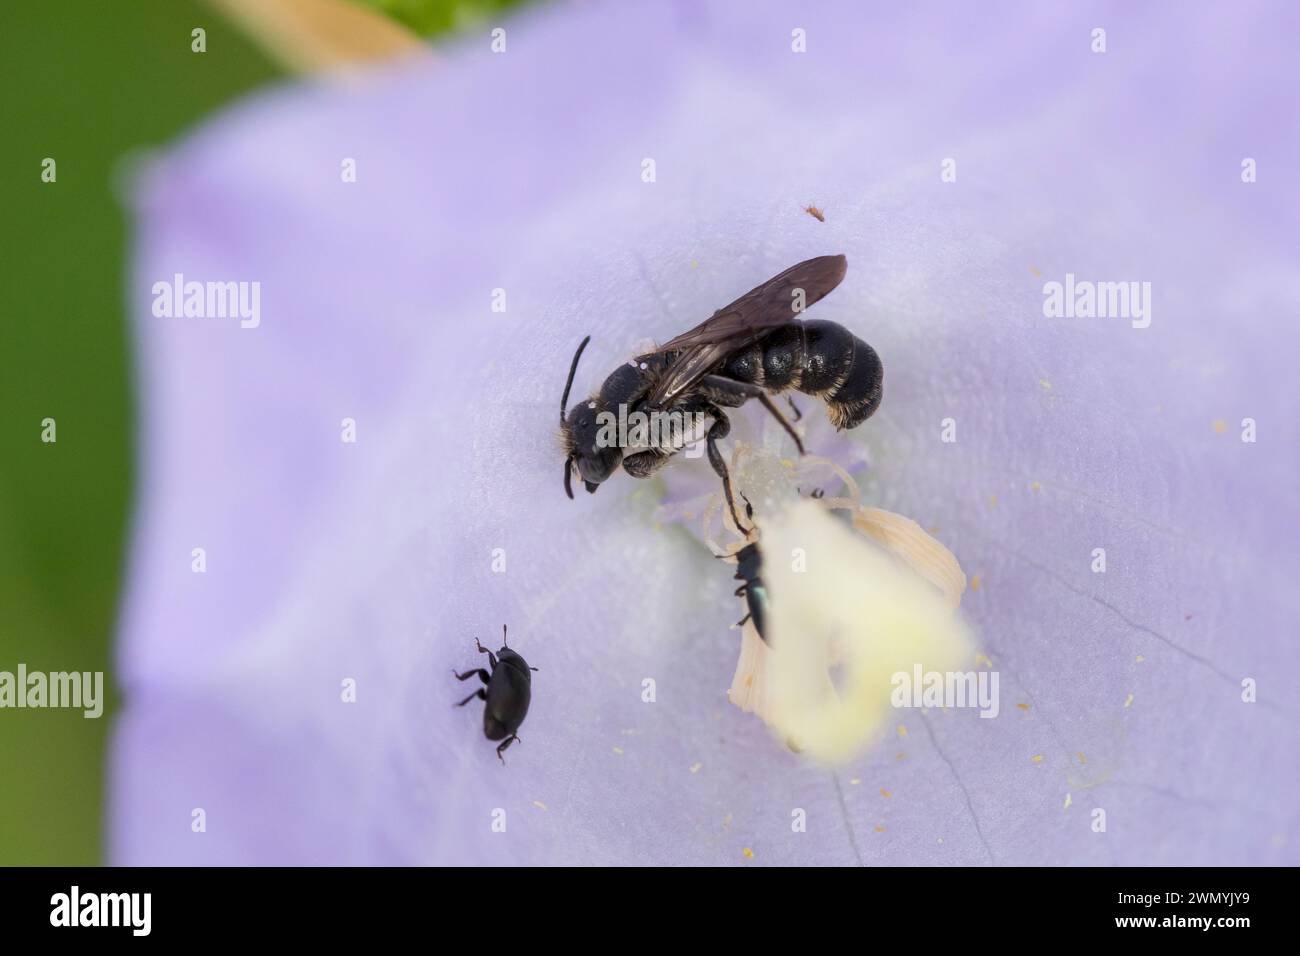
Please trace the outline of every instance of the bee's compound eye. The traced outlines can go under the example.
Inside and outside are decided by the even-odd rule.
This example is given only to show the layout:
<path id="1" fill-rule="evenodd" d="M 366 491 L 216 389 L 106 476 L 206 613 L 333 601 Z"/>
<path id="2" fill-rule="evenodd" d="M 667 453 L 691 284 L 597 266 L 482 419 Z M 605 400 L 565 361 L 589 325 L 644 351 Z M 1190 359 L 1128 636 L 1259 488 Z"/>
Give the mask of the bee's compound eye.
<path id="1" fill-rule="evenodd" d="M 574 406 L 567 419 L 567 427 L 572 434 L 577 437 L 580 451 L 591 453 L 591 443 L 600 420 L 597 403 L 593 401 Z"/>

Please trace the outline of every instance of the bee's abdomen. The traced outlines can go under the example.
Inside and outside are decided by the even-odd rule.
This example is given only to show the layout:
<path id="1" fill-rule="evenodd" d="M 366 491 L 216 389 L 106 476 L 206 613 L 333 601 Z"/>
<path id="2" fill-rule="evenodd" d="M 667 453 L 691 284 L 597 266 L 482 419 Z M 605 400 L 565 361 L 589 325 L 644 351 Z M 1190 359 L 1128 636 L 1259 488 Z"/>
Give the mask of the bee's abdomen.
<path id="1" fill-rule="evenodd" d="M 725 376 L 738 381 L 772 387 L 766 382 L 764 346 L 756 342 L 729 357 L 724 365 L 723 372 Z"/>
<path id="2" fill-rule="evenodd" d="M 870 345 L 853 336 L 853 355 L 848 373 L 826 396 L 829 416 L 833 424 L 841 430 L 854 428 L 872 415 L 880 405 L 883 393 L 883 366 L 878 355 Z"/>
<path id="3" fill-rule="evenodd" d="M 731 355 L 724 364 L 721 374 L 734 380 L 762 386 L 767 389 L 778 392 L 792 386 L 792 381 L 799 368 L 802 352 L 800 344 L 801 334 L 798 325 L 792 324 L 770 333 L 758 341 Z"/>
<path id="4" fill-rule="evenodd" d="M 803 323 L 802 348 L 800 367 L 792 386 L 800 391 L 830 401 L 839 385 L 851 374 L 857 340 L 847 329 L 837 323 L 813 320 Z"/>
<path id="5" fill-rule="evenodd" d="M 822 320 L 814 320 L 790 325 L 773 332 L 762 340 L 763 386 L 774 391 L 791 388 L 827 401 L 829 416 L 838 429 L 853 428 L 871 415 L 881 403 L 883 367 L 874 349 L 838 323 Z"/>

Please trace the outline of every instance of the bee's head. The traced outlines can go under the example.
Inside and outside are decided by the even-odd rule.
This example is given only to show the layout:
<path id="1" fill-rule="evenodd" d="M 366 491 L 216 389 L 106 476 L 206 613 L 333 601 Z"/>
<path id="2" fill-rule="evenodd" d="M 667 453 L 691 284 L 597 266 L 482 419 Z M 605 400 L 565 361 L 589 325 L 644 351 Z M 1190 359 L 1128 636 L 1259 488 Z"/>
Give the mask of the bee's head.
<path id="1" fill-rule="evenodd" d="M 603 447 L 597 442 L 600 431 L 597 401 L 591 400 L 578 403 L 565 416 L 565 409 L 580 356 L 590 340 L 588 335 L 578 347 L 573 359 L 561 402 L 561 431 L 566 451 L 564 483 L 566 493 L 572 500 L 571 478 L 575 469 L 589 493 L 594 493 L 599 485 L 609 477 L 622 461 L 622 449 L 618 447 Z"/>
<path id="2" fill-rule="evenodd" d="M 623 450 L 616 446 L 603 446 L 599 440 L 601 429 L 598 403 L 590 400 L 579 403 L 572 408 L 561 426 L 568 454 L 565 467 L 565 490 L 573 498 L 570 482 L 572 474 L 575 470 L 589 492 L 594 493 L 599 484 L 609 478 L 621 462 Z"/>

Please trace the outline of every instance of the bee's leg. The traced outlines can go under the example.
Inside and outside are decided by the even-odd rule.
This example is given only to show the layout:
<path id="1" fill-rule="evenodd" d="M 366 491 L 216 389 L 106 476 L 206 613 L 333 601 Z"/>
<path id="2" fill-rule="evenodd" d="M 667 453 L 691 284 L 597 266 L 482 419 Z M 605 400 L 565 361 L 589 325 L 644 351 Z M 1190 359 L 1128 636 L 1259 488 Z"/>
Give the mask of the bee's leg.
<path id="1" fill-rule="evenodd" d="M 725 404 L 729 407 L 738 407 L 739 402 L 733 406 L 730 402 L 737 399 L 746 400 L 766 394 L 765 389 L 759 385 L 734 379 L 721 375 L 707 375 L 700 379 L 699 385 L 707 392 L 716 393 L 732 400 L 724 402 L 719 400 L 718 404 Z"/>
<path id="2" fill-rule="evenodd" d="M 758 386 L 745 383 L 719 375 L 709 375 L 702 378 L 698 386 L 700 395 L 706 400 L 727 408 L 741 407 L 745 402 L 761 393 L 762 389 Z"/>
<path id="3" fill-rule="evenodd" d="M 455 706 L 463 706 L 476 697 L 482 700 L 486 701 L 487 697 L 485 689 L 481 688 L 480 689 L 471 694 L 457 704 Z"/>
<path id="4" fill-rule="evenodd" d="M 758 398 L 764 406 L 781 424 L 793 440 L 800 455 L 806 454 L 802 441 L 790 422 L 786 419 L 765 391 Z"/>
<path id="5" fill-rule="evenodd" d="M 490 675 L 488 671 L 482 668 L 475 670 L 470 670 L 463 673 L 457 673 L 453 671 L 454 676 L 461 681 L 466 680 L 476 675 L 480 678 L 483 684 L 488 684 L 490 679 Z"/>
<path id="6" fill-rule="evenodd" d="M 760 386 L 716 375 L 703 377 L 700 384 L 714 393 L 729 393 L 733 396 L 758 399 L 769 412 L 777 419 L 793 440 L 800 455 L 806 454 L 801 440 L 791 424 L 772 401 L 766 390 Z"/>
<path id="7" fill-rule="evenodd" d="M 794 421 L 797 422 L 801 420 L 802 414 L 798 407 L 790 396 L 786 395 L 786 400 L 790 407 L 794 415 Z"/>
<path id="8" fill-rule="evenodd" d="M 718 440 L 726 437 L 730 430 L 729 420 L 721 408 L 708 401 L 699 403 L 699 410 L 713 417 L 714 421 L 706 435 L 706 450 L 712 468 L 722 481 L 725 498 L 733 520 L 737 528 L 744 530 L 747 526 L 741 523 L 736 509 L 726 462 L 717 445 Z"/>
<path id="9" fill-rule="evenodd" d="M 624 457 L 622 464 L 624 471 L 635 478 L 648 478 L 652 476 L 665 465 L 671 458 L 671 454 L 655 449 L 651 449 Z"/>

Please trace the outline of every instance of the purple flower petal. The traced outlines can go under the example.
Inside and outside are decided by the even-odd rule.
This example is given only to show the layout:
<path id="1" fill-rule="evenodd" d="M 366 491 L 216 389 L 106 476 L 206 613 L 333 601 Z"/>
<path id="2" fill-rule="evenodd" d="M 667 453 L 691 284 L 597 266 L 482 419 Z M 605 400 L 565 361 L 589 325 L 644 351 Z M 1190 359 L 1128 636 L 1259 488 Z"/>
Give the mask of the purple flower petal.
<path id="1" fill-rule="evenodd" d="M 141 179 L 135 289 L 142 415 L 142 485 L 118 660 L 128 704 L 114 744 L 111 857 L 115 863 L 745 863 L 910 864 L 1296 863 L 1297 722 L 1294 702 L 1298 422 L 1293 377 L 1297 195 L 1287 176 L 1300 157 L 1294 122 L 1293 14 L 1280 4 L 1237 10 L 1164 5 L 1049 14 L 1032 6 L 863 9 L 847 2 L 808 9 L 718 3 L 675 8 L 553 7 L 509 24 L 505 55 L 476 35 L 433 67 L 396 66 L 359 88 L 282 88 L 217 119 L 156 162 Z M 848 277 L 812 314 L 844 323 L 878 349 L 887 371 L 881 412 L 846 438 L 865 449 L 867 502 L 914 518 L 955 552 L 972 582 L 962 607 L 1002 686 L 1001 716 L 985 721 L 968 709 L 902 713 L 895 736 L 852 767 L 830 773 L 786 752 L 724 697 L 737 654 L 735 582 L 688 534 L 653 519 L 669 485 L 709 478 L 705 461 L 676 461 L 663 483 L 615 477 L 594 496 L 563 497 L 555 412 L 572 348 L 593 333 L 575 388 L 591 389 L 647 335 L 663 341 L 796 260 L 846 253 Z M 532 709 L 502 769 L 451 671 L 479 666 L 474 638 L 493 644 L 503 621 L 536 673 Z M 153 317 L 151 287 L 180 273 L 190 280 L 260 282 L 261 322 Z M 1153 320 L 1045 317 L 1043 284 L 1070 274 L 1089 281 L 1150 281 Z M 736 415 L 738 436 L 761 427 L 757 407 Z M 1241 182 L 1244 157 L 1258 161 L 1259 182 Z M 1242 702 L 1242 679 L 1258 680 L 1258 703 Z M 1089 49 L 1096 26 L 1107 29 L 1107 53 Z M 192 548 L 205 548 L 207 572 L 192 573 Z M 1244 418 L 1256 420 L 1258 441 L 1239 441 Z M 356 420 L 357 442 L 340 441 L 342 419 Z M 791 52 L 793 29 L 806 29 L 807 53 Z M 357 703 L 341 702 L 343 680 L 356 680 Z M 807 811 L 807 833 L 791 830 L 792 810 Z"/>

